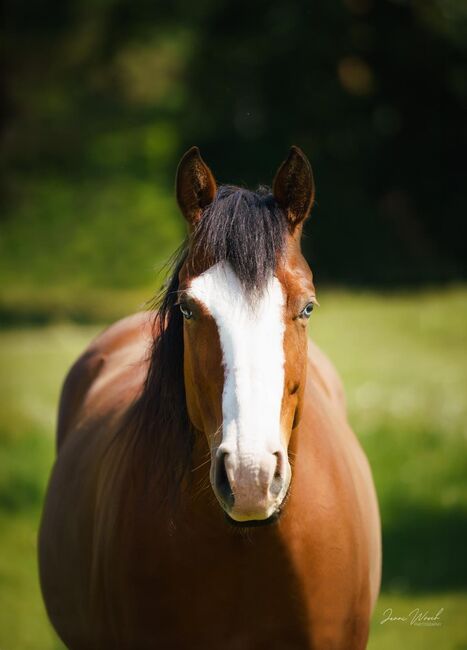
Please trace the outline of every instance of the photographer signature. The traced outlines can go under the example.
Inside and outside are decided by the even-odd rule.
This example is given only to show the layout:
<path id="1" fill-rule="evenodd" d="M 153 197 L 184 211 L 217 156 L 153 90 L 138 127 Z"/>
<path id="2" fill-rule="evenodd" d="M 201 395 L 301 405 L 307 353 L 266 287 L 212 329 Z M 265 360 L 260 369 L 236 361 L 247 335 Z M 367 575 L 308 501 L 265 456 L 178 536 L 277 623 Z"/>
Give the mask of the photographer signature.
<path id="1" fill-rule="evenodd" d="M 400 622 L 407 623 L 412 626 L 442 626 L 441 616 L 445 608 L 440 608 L 437 612 L 433 614 L 428 611 L 430 610 L 422 610 L 418 608 L 413 609 L 407 616 L 398 616 L 393 614 L 393 608 L 387 608 L 383 613 L 380 624 L 384 624 L 390 622 Z"/>

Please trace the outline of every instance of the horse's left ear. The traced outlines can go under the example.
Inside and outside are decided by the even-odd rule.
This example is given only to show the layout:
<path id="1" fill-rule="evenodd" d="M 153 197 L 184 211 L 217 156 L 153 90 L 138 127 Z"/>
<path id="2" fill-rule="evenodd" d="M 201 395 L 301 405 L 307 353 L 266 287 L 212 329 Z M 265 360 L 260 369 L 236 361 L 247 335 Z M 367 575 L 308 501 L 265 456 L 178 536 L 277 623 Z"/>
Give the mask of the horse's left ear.
<path id="1" fill-rule="evenodd" d="M 215 180 L 211 171 L 201 157 L 198 147 L 194 146 L 187 151 L 182 158 L 178 166 L 176 177 L 176 194 L 178 203 L 181 210 L 190 227 L 194 227 L 199 222 L 203 209 L 209 205 L 213 200 L 217 189 Z"/>
<path id="2" fill-rule="evenodd" d="M 277 172 L 273 182 L 273 194 L 280 207 L 285 211 L 292 233 L 307 217 L 311 209 L 314 199 L 315 193 L 315 189 L 312 171 L 309 161 L 301 149 L 293 145 L 287 158 L 282 164 Z"/>

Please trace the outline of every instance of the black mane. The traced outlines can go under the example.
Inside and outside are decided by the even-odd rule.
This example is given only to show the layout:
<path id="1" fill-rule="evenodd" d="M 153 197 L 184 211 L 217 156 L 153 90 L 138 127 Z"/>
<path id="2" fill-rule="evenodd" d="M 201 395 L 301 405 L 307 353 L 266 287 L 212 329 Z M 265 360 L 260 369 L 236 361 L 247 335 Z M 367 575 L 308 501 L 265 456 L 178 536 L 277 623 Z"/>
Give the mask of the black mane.
<path id="1" fill-rule="evenodd" d="M 274 270 L 284 246 L 287 223 L 284 214 L 266 187 L 255 192 L 231 186 L 220 186 L 214 200 L 204 211 L 202 217 L 189 242 L 173 258 L 168 281 L 154 301 L 153 343 L 147 376 L 140 396 L 130 414 L 133 448 L 136 453 L 135 466 L 137 471 L 145 469 L 149 479 L 159 477 L 158 485 L 164 485 L 171 500 L 176 496 L 190 466 L 195 432 L 187 412 L 183 367 L 183 318 L 177 305 L 179 282 L 179 272 L 188 259 L 196 259 L 198 255 L 207 256 L 211 264 L 225 261 L 229 263 L 249 295 L 253 296 L 263 287 Z"/>

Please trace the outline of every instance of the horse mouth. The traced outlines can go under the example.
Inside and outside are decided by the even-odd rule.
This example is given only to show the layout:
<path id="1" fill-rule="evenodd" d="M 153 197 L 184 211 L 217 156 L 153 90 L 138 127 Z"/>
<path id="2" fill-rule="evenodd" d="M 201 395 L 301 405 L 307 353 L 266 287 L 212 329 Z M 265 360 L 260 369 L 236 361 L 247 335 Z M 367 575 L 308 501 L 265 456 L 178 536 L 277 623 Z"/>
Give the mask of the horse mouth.
<path id="1" fill-rule="evenodd" d="M 267 518 L 259 520 L 252 520 L 238 521 L 233 519 L 228 513 L 224 511 L 225 518 L 228 523 L 233 527 L 238 528 L 244 528 L 261 527 L 270 525 L 276 523 L 279 519 L 282 512 L 280 508 Z"/>
<path id="2" fill-rule="evenodd" d="M 281 517 L 285 506 L 290 496 L 290 482 L 289 484 L 286 493 L 276 510 L 268 517 L 264 519 L 255 519 L 240 521 L 233 519 L 229 514 L 227 510 L 223 507 L 224 517 L 228 524 L 234 528 L 240 529 L 245 528 L 257 528 L 271 525 L 277 523 Z"/>

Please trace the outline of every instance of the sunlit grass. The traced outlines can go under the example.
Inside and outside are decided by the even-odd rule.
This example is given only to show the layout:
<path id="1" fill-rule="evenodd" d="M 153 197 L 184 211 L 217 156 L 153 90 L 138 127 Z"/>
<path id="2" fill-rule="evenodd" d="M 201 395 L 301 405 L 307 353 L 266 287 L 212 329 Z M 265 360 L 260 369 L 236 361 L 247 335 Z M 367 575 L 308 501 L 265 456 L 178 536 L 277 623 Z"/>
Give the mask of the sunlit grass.
<path id="1" fill-rule="evenodd" d="M 328 352 L 343 377 L 348 398 L 350 418 L 370 458 L 381 504 L 385 546 L 383 591 L 373 620 L 371 650 L 385 650 L 394 647 L 429 650 L 467 648 L 464 618 L 467 604 L 463 540 L 467 531 L 466 403 L 467 387 L 465 325 L 467 313 L 467 290 L 461 288 L 400 295 L 363 294 L 324 290 L 318 295 L 322 306 L 312 314 L 311 335 Z M 0 330 L 0 649 L 5 650 L 53 650 L 60 647 L 47 621 L 39 593 L 36 562 L 36 534 L 42 498 L 54 452 L 54 427 L 59 389 L 66 370 L 101 326 L 58 323 L 42 326 Z M 404 615 L 416 607 L 434 610 L 444 606 L 443 625 L 435 629 L 396 624 L 380 625 L 381 615 L 388 606 Z M 151 294 L 139 291 L 118 302 L 116 294 L 101 302 L 96 298 L 99 319 L 104 321 L 141 302 Z M 51 318 L 58 319 L 61 312 L 54 311 Z"/>
<path id="2" fill-rule="evenodd" d="M 5 330 L 0 333 L 0 610 L 0 649 L 5 650 L 55 650 L 62 647 L 47 620 L 42 602 L 37 575 L 36 540 L 41 503 L 54 454 L 54 438 L 53 434 L 59 390 L 65 371 L 97 329 L 63 325 L 54 327 L 33 329 Z"/>
<path id="3" fill-rule="evenodd" d="M 465 623 L 467 607 L 467 597 L 466 593 L 447 593 L 425 594 L 416 596 L 382 593 L 380 597 L 373 617 L 368 650 L 465 650 L 467 646 L 467 635 Z M 439 616 L 440 626 L 421 626 L 409 623 L 412 619 L 410 614 L 417 610 L 430 616 L 434 616 L 441 610 Z M 392 617 L 408 617 L 408 622 L 397 621 L 381 623 L 388 617 L 388 608 L 392 609 Z"/>
<path id="4" fill-rule="evenodd" d="M 348 400 L 350 420 L 366 451 L 372 466 L 383 518 L 384 557 L 383 586 L 400 591 L 416 591 L 445 588 L 458 589 L 467 585 L 467 568 L 458 559 L 464 555 L 464 541 L 467 536 L 467 336 L 467 292 L 461 288 L 417 293 L 376 295 L 361 293 L 321 292 L 320 299 L 321 307 L 313 316 L 311 332 L 315 339 L 331 356 L 343 378 Z"/>
<path id="5" fill-rule="evenodd" d="M 361 435 L 370 435 L 381 428 L 382 420 L 392 427 L 429 428 L 450 436 L 461 433 L 467 436 L 467 375 L 464 364 L 467 359 L 467 330 L 465 326 L 467 315 L 467 292 L 460 288 L 396 295 L 329 292 L 323 291 L 320 296 L 321 308 L 314 313 L 311 325 L 311 335 L 330 355 L 338 367 L 345 384 L 352 420 Z"/>
<path id="6" fill-rule="evenodd" d="M 41 597 L 37 575 L 36 542 L 38 510 L 35 508 L 28 513 L 17 514 L 13 519 L 11 513 L 3 512 L 0 517 L 0 647 L 4 650 L 57 650 L 62 647 L 47 619 Z"/>

